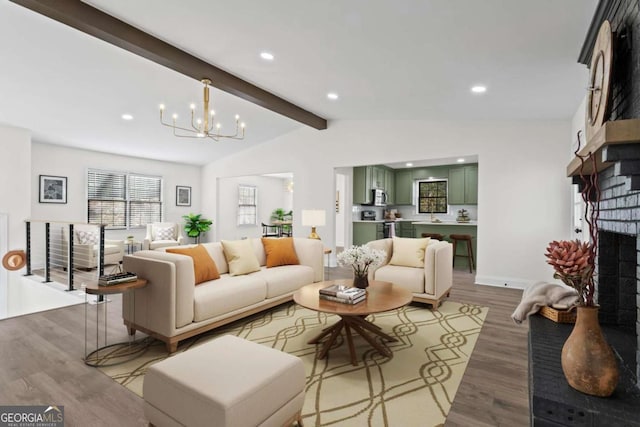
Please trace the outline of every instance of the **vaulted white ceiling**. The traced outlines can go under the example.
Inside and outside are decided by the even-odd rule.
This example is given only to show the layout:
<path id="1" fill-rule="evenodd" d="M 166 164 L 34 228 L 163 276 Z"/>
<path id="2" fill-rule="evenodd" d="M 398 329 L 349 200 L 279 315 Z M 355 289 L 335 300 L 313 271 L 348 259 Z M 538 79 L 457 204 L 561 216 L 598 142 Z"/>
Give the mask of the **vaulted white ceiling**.
<path id="1" fill-rule="evenodd" d="M 238 0 L 231 2 L 204 0 L 163 1 L 145 0 L 90 0 L 85 2 L 316 114 L 331 120 L 363 119 L 368 120 L 407 119 L 455 120 L 570 119 L 585 93 L 587 68 L 575 62 L 598 0 L 368 0 L 282 1 Z M 304 125 L 217 90 L 212 91 L 213 104 L 226 129 L 231 129 L 236 112 L 248 124 L 247 138 L 240 142 L 177 139 L 158 123 L 158 103 L 186 118 L 190 102 L 201 103 L 201 83 L 9 2 L 0 2 L 0 123 L 32 129 L 36 141 L 156 159 L 201 164 L 270 140 Z M 468 89 L 478 83 L 489 87 L 485 95 L 472 95 Z M 275 54 L 275 60 L 267 63 L 258 56 L 262 50 Z M 328 91 L 340 94 L 337 102 L 326 99 Z M 135 116 L 128 122 L 121 119 L 123 112 Z"/>

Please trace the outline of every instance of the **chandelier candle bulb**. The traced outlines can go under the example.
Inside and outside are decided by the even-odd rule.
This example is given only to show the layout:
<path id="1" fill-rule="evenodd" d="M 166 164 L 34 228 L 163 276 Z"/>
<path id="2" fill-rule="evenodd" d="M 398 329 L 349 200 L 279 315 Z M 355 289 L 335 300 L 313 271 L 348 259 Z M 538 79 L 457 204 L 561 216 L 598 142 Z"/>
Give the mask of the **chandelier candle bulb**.
<path id="1" fill-rule="evenodd" d="M 219 132 L 222 126 L 219 121 L 214 127 L 215 110 L 209 109 L 210 93 L 210 87 L 211 81 L 207 78 L 200 80 L 204 86 L 203 91 L 203 114 L 202 118 L 195 118 L 196 105 L 194 103 L 190 104 L 191 116 L 191 128 L 178 126 L 176 122 L 178 115 L 173 114 L 173 123 L 167 123 L 163 121 L 164 104 L 160 104 L 160 121 L 163 126 L 172 127 L 174 136 L 188 138 L 201 138 L 205 137 L 217 141 L 222 138 L 241 140 L 245 137 L 245 124 L 240 125 L 238 113 L 235 115 L 236 125 L 236 129 L 234 134 L 223 135 Z M 206 113 L 210 111 L 210 116 Z"/>

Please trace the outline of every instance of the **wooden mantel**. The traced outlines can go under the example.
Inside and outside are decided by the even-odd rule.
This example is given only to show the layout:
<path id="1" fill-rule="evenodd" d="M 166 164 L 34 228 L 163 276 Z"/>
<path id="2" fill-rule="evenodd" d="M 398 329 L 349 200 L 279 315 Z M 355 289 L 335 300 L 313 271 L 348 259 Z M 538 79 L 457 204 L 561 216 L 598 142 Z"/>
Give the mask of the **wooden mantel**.
<path id="1" fill-rule="evenodd" d="M 579 154 L 585 156 L 590 152 L 595 153 L 596 163 L 598 171 L 605 169 L 613 165 L 613 163 L 603 160 L 602 152 L 604 147 L 612 145 L 640 143 L 640 119 L 629 119 L 623 120 L 608 121 L 588 140 L 586 145 L 579 151 Z M 567 176 L 570 177 L 579 175 L 581 162 L 579 158 L 575 157 L 567 167 Z M 593 167 L 591 161 L 585 161 L 583 175 L 589 175 L 593 173 Z"/>

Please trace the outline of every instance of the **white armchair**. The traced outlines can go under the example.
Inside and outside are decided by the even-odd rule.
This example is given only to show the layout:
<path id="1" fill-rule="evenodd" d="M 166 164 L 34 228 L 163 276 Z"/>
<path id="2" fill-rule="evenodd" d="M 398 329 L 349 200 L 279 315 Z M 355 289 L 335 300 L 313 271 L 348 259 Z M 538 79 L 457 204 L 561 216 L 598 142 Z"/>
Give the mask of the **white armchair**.
<path id="1" fill-rule="evenodd" d="M 453 258 L 452 244 L 448 242 L 431 239 L 426 247 L 424 257 L 424 265 L 420 267 L 410 267 L 402 265 L 393 265 L 389 264 L 393 254 L 393 238 L 388 238 L 370 242 L 366 244 L 374 249 L 385 250 L 387 254 L 387 258 L 384 263 L 374 269 L 369 269 L 369 279 L 391 282 L 410 290 L 413 294 L 413 300 L 430 304 L 436 309 L 445 297 L 449 295 L 452 284 Z"/>
<path id="2" fill-rule="evenodd" d="M 144 238 L 142 249 L 147 250 L 152 250 L 172 246 L 180 245 L 184 244 L 184 237 L 182 236 L 180 224 L 174 223 L 152 223 L 147 225 L 147 231 L 145 239 Z"/>
<path id="3" fill-rule="evenodd" d="M 73 258 L 74 268 L 80 268 L 89 270 L 97 267 L 99 260 L 99 235 L 100 231 L 98 226 L 86 224 L 74 224 L 73 246 Z M 104 265 L 117 264 L 121 263 L 124 255 L 124 240 L 114 240 L 104 239 Z M 68 227 L 62 227 L 63 262 L 66 267 L 67 262 L 68 242 Z"/>

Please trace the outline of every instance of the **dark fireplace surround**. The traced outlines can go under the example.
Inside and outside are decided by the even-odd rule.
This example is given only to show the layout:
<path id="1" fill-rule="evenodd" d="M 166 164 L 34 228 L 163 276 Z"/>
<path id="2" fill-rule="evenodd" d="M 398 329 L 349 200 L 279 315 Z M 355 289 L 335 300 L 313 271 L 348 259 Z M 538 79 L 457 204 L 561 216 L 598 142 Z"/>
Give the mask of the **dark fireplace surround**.
<path id="1" fill-rule="evenodd" d="M 599 171 L 600 209 L 596 267 L 597 281 L 596 296 L 600 307 L 599 314 L 603 330 L 619 361 L 620 383 L 610 398 L 598 398 L 585 395 L 574 390 L 566 383 L 560 365 L 561 348 L 572 329 L 572 325 L 557 324 L 538 316 L 532 316 L 530 322 L 529 351 L 531 425 L 542 426 L 578 425 L 583 426 L 640 426 L 640 135 L 633 137 L 633 142 L 607 146 L 599 153 L 606 166 Z M 579 62 L 588 66 L 598 30 L 605 19 L 610 21 L 613 33 L 613 62 L 609 113 L 607 121 L 640 119 L 640 0 L 600 0 L 579 57 Z M 574 177 L 574 183 L 580 184 L 580 177 Z"/>
<path id="2" fill-rule="evenodd" d="M 640 243 L 639 237 L 640 228 L 640 144 L 622 144 L 607 147 L 602 154 L 603 158 L 614 159 L 607 168 L 599 172 L 600 201 L 599 205 L 600 211 L 596 273 L 597 277 L 597 299 L 600 306 L 600 324 L 628 333 L 630 337 L 628 347 L 619 349 L 619 353 L 630 354 L 635 359 L 627 362 L 637 385 L 640 372 Z M 612 24 L 614 60 L 612 70 L 610 106 L 608 121 L 640 118 L 640 13 L 638 0 L 600 0 L 589 34 L 597 32 L 602 22 L 607 18 Z M 592 44 L 587 36 L 579 61 L 589 65 Z"/>

